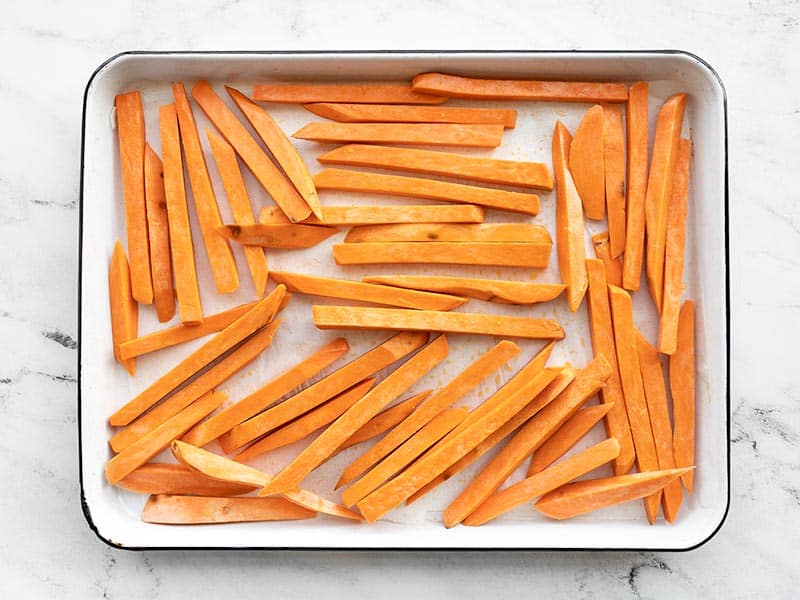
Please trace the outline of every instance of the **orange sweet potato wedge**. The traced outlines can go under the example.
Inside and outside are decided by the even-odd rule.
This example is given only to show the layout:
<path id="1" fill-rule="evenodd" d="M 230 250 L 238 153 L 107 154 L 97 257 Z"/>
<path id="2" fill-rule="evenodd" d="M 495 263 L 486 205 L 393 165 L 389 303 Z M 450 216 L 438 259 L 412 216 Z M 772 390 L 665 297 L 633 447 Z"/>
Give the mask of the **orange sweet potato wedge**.
<path id="1" fill-rule="evenodd" d="M 297 103 L 338 102 L 356 102 L 372 104 L 442 104 L 447 98 L 413 91 L 408 84 L 384 83 L 362 83 L 331 84 L 323 83 L 259 84 L 253 86 L 253 100 L 265 102 Z"/>
<path id="2" fill-rule="evenodd" d="M 132 357 L 124 358 L 120 352 L 121 344 L 136 337 L 138 328 L 138 305 L 132 294 L 130 272 L 128 262 L 121 244 L 117 240 L 110 262 L 108 276 L 112 342 L 114 355 L 117 361 L 124 366 L 130 375 L 135 375 L 135 361 Z"/>
<path id="3" fill-rule="evenodd" d="M 368 104 L 320 102 L 305 104 L 304 108 L 319 116 L 341 122 L 389 122 L 412 123 L 451 123 L 474 124 L 498 124 L 508 128 L 515 128 L 518 113 L 512 109 L 466 107 Z"/>
<path id="4" fill-rule="evenodd" d="M 500 125 L 446 124 L 439 123 L 433 124 L 413 123 L 409 124 L 381 123 L 347 123 L 311 122 L 293 134 L 293 138 L 329 143 L 375 143 L 380 144 L 452 146 L 494 148 L 501 144 L 504 127 Z"/>
<path id="5" fill-rule="evenodd" d="M 626 183 L 626 218 L 625 243 L 622 286 L 627 290 L 634 291 L 639 289 L 644 252 L 645 228 L 645 200 L 647 188 L 648 168 L 648 130 L 649 126 L 648 109 L 649 83 L 645 82 L 637 82 L 630 87 L 629 99 L 626 105 L 627 152 Z"/>
<path id="6" fill-rule="evenodd" d="M 492 242 L 537 243 L 552 244 L 549 232 L 544 226 L 528 223 L 493 223 L 469 224 L 413 223 L 415 224 L 397 224 L 366 226 L 357 227 L 350 230 L 344 239 L 345 243 L 366 242 L 412 242 L 416 241 L 427 242 L 435 241 L 442 242 Z"/>
<path id="7" fill-rule="evenodd" d="M 119 487 L 135 493 L 146 494 L 166 494 L 200 496 L 213 496 L 220 497 L 235 496 L 247 493 L 259 486 L 224 482 L 208 478 L 181 464 L 167 463 L 146 463 L 132 472 L 117 483 Z"/>
<path id="8" fill-rule="evenodd" d="M 391 205 L 369 206 L 363 205 L 341 206 L 327 206 L 323 208 L 323 224 L 331 226 L 351 226 L 385 224 L 426 223 L 481 223 L 484 219 L 484 211 L 482 207 L 466 204 L 455 204 L 453 205 Z"/>
<path id="9" fill-rule="evenodd" d="M 606 104 L 603 108 L 603 161 L 604 169 L 606 206 L 608 218 L 611 256 L 616 259 L 621 256 L 625 249 L 626 235 L 625 231 L 626 225 L 625 157 L 625 140 L 620 107 Z"/>
<path id="10" fill-rule="evenodd" d="M 569 157 L 569 168 L 579 195 L 583 203 L 584 215 L 588 218 L 594 220 L 601 220 L 605 218 L 605 172 L 603 156 L 604 148 L 604 112 L 602 106 L 596 104 L 586 112 L 576 131 L 575 135 L 570 146 Z"/>
<path id="11" fill-rule="evenodd" d="M 311 247 L 319 243 L 337 233 L 337 229 L 332 227 L 320 227 L 312 225 L 296 224 L 267 224 L 260 223 L 245 225 L 224 225 L 216 228 L 217 233 L 224 238 L 232 240 L 247 246 L 258 246 L 266 248 L 285 249 L 299 249 Z"/>
<path id="12" fill-rule="evenodd" d="M 147 220 L 154 304 L 159 322 L 169 321 L 175 315 L 175 297 L 170 249 L 169 231 L 167 211 L 164 188 L 163 169 L 161 160 L 148 144 L 146 145 L 144 164 L 145 172 L 145 195 L 147 210 Z"/>
<path id="13" fill-rule="evenodd" d="M 245 497 L 241 498 L 164 495 L 154 495 L 149 497 L 143 509 L 141 517 L 144 522 L 176 525 L 276 521 L 307 519 L 314 518 L 317 514 L 283 498 L 263 498 Z"/>
<path id="14" fill-rule="evenodd" d="M 552 243 L 476 242 L 368 242 L 333 244 L 333 256 L 338 265 L 369 264 L 451 264 L 499 266 L 542 269 L 547 267 L 552 247 Z"/>
<path id="15" fill-rule="evenodd" d="M 611 253 L 609 232 L 602 232 L 592 236 L 592 241 L 596 258 L 601 260 L 604 264 L 607 283 L 620 287 L 622 286 L 623 264 L 621 257 L 617 258 L 613 258 Z"/>
<path id="16" fill-rule="evenodd" d="M 674 426 L 673 443 L 676 466 L 683 467 L 693 465 L 695 452 L 695 344 L 694 340 L 695 320 L 694 302 L 686 300 L 681 308 L 679 316 L 677 345 L 676 350 L 669 358 L 669 373 L 670 389 L 673 401 L 673 420 Z M 688 494 L 692 492 L 693 484 L 693 470 L 682 475 L 682 480 Z"/>

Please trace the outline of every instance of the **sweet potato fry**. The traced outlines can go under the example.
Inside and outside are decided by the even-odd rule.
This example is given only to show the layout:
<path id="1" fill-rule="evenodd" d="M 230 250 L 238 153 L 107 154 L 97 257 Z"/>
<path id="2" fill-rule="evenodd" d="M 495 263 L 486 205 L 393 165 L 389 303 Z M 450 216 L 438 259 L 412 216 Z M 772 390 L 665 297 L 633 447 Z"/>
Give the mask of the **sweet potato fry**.
<path id="1" fill-rule="evenodd" d="M 300 293 L 326 297 L 360 301 L 383 305 L 414 309 L 449 310 L 465 303 L 467 299 L 449 295 L 401 289 L 360 282 L 292 273 L 272 271 L 269 276 L 275 281 L 286 285 L 288 290 Z"/>
<path id="2" fill-rule="evenodd" d="M 636 332 L 633 320 L 633 309 L 630 295 L 624 290 L 615 286 L 608 285 L 620 379 L 636 456 L 637 469 L 641 472 L 656 471 L 659 467 L 647 405 L 645 399 L 636 341 Z M 654 523 L 657 516 L 661 493 L 659 490 L 645 500 L 645 507 L 649 523 Z"/>
<path id="3" fill-rule="evenodd" d="M 657 493 L 672 480 L 690 471 L 690 468 L 648 472 L 575 482 L 561 487 L 546 494 L 533 506 L 542 513 L 554 519 L 565 519 L 624 502 L 650 497 Z"/>
<path id="4" fill-rule="evenodd" d="M 675 170 L 678 159 L 686 100 L 686 94 L 676 94 L 666 100 L 659 111 L 654 140 L 645 201 L 645 219 L 647 235 L 646 244 L 646 267 L 648 287 L 657 309 L 661 311 L 663 293 L 665 249 L 668 211 Z"/>
<path id="5" fill-rule="evenodd" d="M 491 302 L 513 304 L 531 304 L 553 300 L 563 292 L 566 286 L 562 284 L 550 284 L 469 278 L 452 276 L 439 276 L 391 275 L 389 276 L 374 276 L 364 277 L 363 281 L 370 283 L 463 296 Z"/>
<path id="6" fill-rule="evenodd" d="M 484 218 L 484 211 L 481 207 L 468 204 L 458 204 L 454 205 L 395 205 L 367 206 L 363 205 L 343 206 L 327 206 L 323 208 L 324 224 L 331 226 L 347 226 L 412 223 L 481 223 Z"/>
<path id="7" fill-rule="evenodd" d="M 194 250 L 191 234 L 185 189 L 179 129 L 177 116 L 174 103 L 159 107 L 159 121 L 162 152 L 165 199 L 169 228 L 170 250 L 174 274 L 176 296 L 180 321 L 185 325 L 199 325 L 203 319 L 196 269 Z"/>
<path id="8" fill-rule="evenodd" d="M 474 124 L 498 124 L 508 128 L 515 128 L 518 113 L 512 109 L 440 106 L 386 105 L 324 102 L 305 104 L 304 108 L 319 116 L 339 122 L 388 122 L 411 123 L 451 123 Z"/>
<path id="9" fill-rule="evenodd" d="M 613 460 L 619 454 L 619 445 L 616 439 L 609 438 L 557 464 L 528 476 L 527 478 L 492 495 L 464 520 L 464 524 L 470 526 L 481 525 L 499 516 L 517 506 L 553 490 Z"/>
<path id="10" fill-rule="evenodd" d="M 384 407 L 409 388 L 449 355 L 449 349 L 446 336 L 441 335 L 395 370 L 349 409 L 308 446 L 268 484 L 258 494 L 265 495 L 292 489 L 296 486 L 312 471 L 330 457 L 333 452 L 357 430 L 371 419 Z"/>
<path id="11" fill-rule="evenodd" d="M 568 286 L 566 291 L 568 305 L 573 312 L 577 311 L 585 294 L 588 285 L 585 267 L 586 256 L 584 234 L 583 213 L 580 198 L 567 165 L 567 158 L 570 152 L 571 138 L 569 131 L 558 121 L 555 127 L 552 144 L 553 164 L 556 181 L 556 239 L 559 269 L 563 282 Z"/>
<path id="12" fill-rule="evenodd" d="M 415 76 L 412 82 L 412 89 L 417 92 L 442 95 L 446 97 L 492 99 L 499 100 L 521 100 L 575 102 L 625 102 L 627 98 L 627 89 L 624 84 L 616 83 L 561 81 L 484 79 L 457 76 L 440 73 L 426 73 Z"/>
<path id="13" fill-rule="evenodd" d="M 439 264 L 455 264 L 533 268 L 546 268 L 552 247 L 551 243 L 439 242 L 370 242 L 366 243 L 333 244 L 333 256 L 338 265 L 369 264 L 407 264 L 416 263 Z"/>
<path id="14" fill-rule="evenodd" d="M 330 168 L 317 173 L 313 178 L 318 190 L 337 190 L 420 198 L 445 202 L 461 202 L 530 215 L 536 215 L 539 211 L 539 198 L 535 194 L 523 193 L 416 177 L 394 175 Z"/>
<path id="15" fill-rule="evenodd" d="M 170 463 L 146 463 L 132 472 L 117 483 L 117 486 L 132 492 L 143 494 L 165 494 L 226 497 L 239 495 L 247 493 L 260 486 L 223 482 L 210 479 L 183 465 Z"/>
<path id="16" fill-rule="evenodd" d="M 603 108 L 603 146 L 606 208 L 607 208 L 610 242 L 610 253 L 613 258 L 619 258 L 625 250 L 626 236 L 626 201 L 625 178 L 625 140 L 620 107 L 606 104 Z"/>
<path id="17" fill-rule="evenodd" d="M 269 158 L 235 115 L 226 105 L 206 81 L 198 81 L 191 90 L 192 96 L 212 123 L 234 149 L 275 202 L 292 222 L 299 222 L 306 218 L 312 211 L 294 187 Z"/>
<path id="18" fill-rule="evenodd" d="M 546 165 L 542 163 L 525 162 L 472 156 L 429 150 L 360 144 L 348 144 L 334 149 L 316 158 L 321 164 L 336 164 L 406 171 L 415 173 L 445 176 L 481 182 L 548 190 L 553 189 L 553 177 Z"/>
<path id="19" fill-rule="evenodd" d="M 216 230 L 224 237 L 235 241 L 247 246 L 259 246 L 267 248 L 286 249 L 294 249 L 311 247 L 338 233 L 337 229 L 333 227 L 323 227 L 301 224 L 264 224 L 260 223 L 249 225 L 223 225 Z"/>
<path id="20" fill-rule="evenodd" d="M 603 156 L 604 144 L 604 115 L 602 106 L 596 104 L 586 112 L 577 129 L 569 149 L 569 167 L 575 186 L 582 201 L 585 217 L 594 220 L 601 220 L 605 218 L 605 172 Z"/>
<path id="21" fill-rule="evenodd" d="M 695 346 L 694 338 L 695 320 L 694 302 L 688 300 L 683 303 L 679 316 L 676 352 L 669 357 L 669 372 L 670 390 L 673 401 L 673 421 L 674 425 L 673 442 L 675 462 L 679 468 L 694 465 L 695 443 Z M 682 480 L 688 494 L 692 492 L 694 471 L 690 471 L 682 475 Z"/>
<path id="22" fill-rule="evenodd" d="M 381 123 L 347 123 L 311 122 L 293 134 L 294 138 L 326 143 L 358 143 L 416 145 L 426 145 L 495 148 L 501 144 L 504 127 L 500 125 L 437 124 L 413 123 L 409 124 Z"/>
<path id="23" fill-rule="evenodd" d="M 621 288 L 622 283 L 622 278 L 623 264 L 621 258 L 612 258 L 611 254 L 609 232 L 602 232 L 592 236 L 592 241 L 596 258 L 602 260 L 605 270 L 605 276 L 607 283 Z"/>
<path id="24" fill-rule="evenodd" d="M 316 513 L 281 498 L 256 498 L 250 497 L 236 498 L 165 495 L 154 495 L 149 497 L 143 509 L 141 517 L 144 522 L 164 524 L 203 524 L 294 520 L 315 518 Z"/>
<path id="25" fill-rule="evenodd" d="M 357 102 L 371 104 L 440 104 L 447 98 L 415 92 L 408 84 L 382 83 L 368 83 L 333 84 L 323 83 L 265 84 L 256 84 L 253 88 L 253 100 L 268 102 L 299 103 L 303 104 L 321 102 Z"/>
<path id="26" fill-rule="evenodd" d="M 124 358 L 120 349 L 122 343 L 136 337 L 138 328 L 138 305 L 132 294 L 130 272 L 128 262 L 121 244 L 118 240 L 115 245 L 109 266 L 108 278 L 112 341 L 114 355 L 117 361 L 127 370 L 130 375 L 135 375 L 135 360 L 131 358 Z"/>
<path id="27" fill-rule="evenodd" d="M 544 226 L 528 223 L 498 223 L 464 224 L 415 223 L 411 224 L 380 225 L 364 226 L 351 229 L 345 237 L 345 243 L 360 242 L 500 242 L 553 244 L 550 235 Z"/>
<path id="28" fill-rule="evenodd" d="M 168 321 L 175 315 L 175 304 L 167 212 L 165 198 L 162 162 L 150 146 L 146 144 L 144 163 L 145 196 L 147 211 L 147 221 L 150 250 L 150 261 L 152 277 L 153 299 L 159 323 Z"/>
<path id="29" fill-rule="evenodd" d="M 186 92 L 182 83 L 173 83 L 174 101 L 180 129 L 180 134 L 190 185 L 206 251 L 218 294 L 230 293 L 239 288 L 239 282 L 235 262 L 229 242 L 215 233 L 215 228 L 223 224 L 209 174 L 199 135 Z"/>
<path id="30" fill-rule="evenodd" d="M 231 405 L 192 429 L 183 436 L 183 441 L 201 447 L 224 434 L 249 418 L 257 414 L 279 400 L 283 396 L 312 377 L 344 355 L 349 349 L 349 345 L 344 338 L 337 338 L 291 368 L 239 401 Z M 228 446 L 224 437 L 220 440 L 224 451 L 229 454 L 233 449 Z"/>
<path id="31" fill-rule="evenodd" d="M 144 169 L 145 149 L 145 125 L 141 94 L 138 90 L 115 96 L 116 117 L 127 235 L 127 245 L 130 258 L 131 284 L 134 298 L 140 303 L 149 304 L 153 302 L 153 295 L 146 212 Z"/>
<path id="32" fill-rule="evenodd" d="M 229 86 L 224 86 L 227 92 L 237 105 L 270 152 L 277 163 L 281 168 L 310 209 L 320 219 L 321 213 L 318 195 L 307 166 L 289 139 L 280 127 L 268 113 L 237 90 Z"/>
<path id="33" fill-rule="evenodd" d="M 220 136 L 208 129 L 206 133 L 218 171 L 231 207 L 235 223 L 239 225 L 253 225 L 255 221 L 249 198 L 235 152 L 231 146 Z M 266 288 L 267 278 L 267 264 L 263 249 L 256 246 L 244 246 L 244 255 L 249 268 L 257 296 L 262 297 Z"/>
<path id="34" fill-rule="evenodd" d="M 626 290 L 634 291 L 639 289 L 644 251 L 645 229 L 645 202 L 648 174 L 648 129 L 649 125 L 648 110 L 649 84 L 645 82 L 637 82 L 631 86 L 626 111 L 627 146 L 626 195 L 626 232 L 623 268 L 623 280 L 622 285 Z"/>
<path id="35" fill-rule="evenodd" d="M 228 326 L 178 364 L 109 417 L 109 423 L 113 426 L 122 426 L 128 424 L 194 374 L 270 321 L 273 317 L 285 293 L 285 286 L 279 286 L 249 311 Z"/>

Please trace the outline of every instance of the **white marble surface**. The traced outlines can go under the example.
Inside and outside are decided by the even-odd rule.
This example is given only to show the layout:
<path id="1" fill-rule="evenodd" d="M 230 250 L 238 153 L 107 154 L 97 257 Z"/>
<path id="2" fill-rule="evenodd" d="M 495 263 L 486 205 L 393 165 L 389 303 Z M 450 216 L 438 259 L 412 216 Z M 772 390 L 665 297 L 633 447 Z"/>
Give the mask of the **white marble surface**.
<path id="1" fill-rule="evenodd" d="M 630 3 L 593 1 L 506 2 L 456 1 L 375 3 L 369 8 L 349 2 L 169 2 L 157 7 L 145 2 L 86 2 L 80 4 L 30 0 L 0 4 L 0 106 L 3 140 L 0 148 L 0 392 L 0 597 L 125 598 L 281 597 L 400 596 L 472 597 L 691 598 L 795 597 L 800 583 L 797 553 L 800 548 L 800 413 L 794 345 L 800 334 L 800 216 L 796 182 L 800 113 L 796 82 L 800 73 L 800 7 L 796 0 Z M 699 54 L 717 69 L 727 87 L 729 102 L 732 265 L 732 492 L 730 513 L 721 533 L 699 550 L 684 554 L 410 553 L 134 553 L 109 549 L 88 530 L 79 506 L 76 429 L 77 239 L 81 100 L 86 79 L 104 58 L 126 49 L 220 49 L 559 48 L 593 49 L 682 48 Z"/>

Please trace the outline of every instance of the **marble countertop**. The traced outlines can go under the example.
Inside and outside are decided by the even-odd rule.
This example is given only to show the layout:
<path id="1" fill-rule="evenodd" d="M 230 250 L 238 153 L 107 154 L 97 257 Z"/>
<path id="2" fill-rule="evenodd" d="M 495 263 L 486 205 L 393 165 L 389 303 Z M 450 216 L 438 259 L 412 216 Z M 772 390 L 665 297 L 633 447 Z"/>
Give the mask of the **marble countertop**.
<path id="1" fill-rule="evenodd" d="M 800 446 L 800 415 L 796 360 L 788 351 L 800 335 L 800 196 L 788 174 L 797 171 L 800 107 L 794 85 L 800 75 L 800 7 L 795 0 L 630 3 L 594 1 L 490 2 L 445 0 L 395 3 L 315 2 L 273 3 L 200 0 L 163 3 L 90 1 L 80 5 L 30 0 L 0 6 L 0 112 L 3 116 L 3 142 L 0 146 L 0 332 L 0 482 L 0 597 L 125 598 L 213 597 L 223 590 L 231 597 L 338 597 L 346 592 L 352 597 L 456 597 L 537 597 L 624 598 L 793 597 L 800 586 Z M 732 473 L 730 514 L 719 535 L 692 553 L 321 553 L 129 552 L 110 549 L 91 533 L 80 510 L 76 432 L 77 243 L 81 100 L 85 82 L 100 61 L 127 49 L 477 49 L 562 49 L 681 48 L 698 54 L 716 68 L 728 89 L 730 142 L 732 374 Z"/>

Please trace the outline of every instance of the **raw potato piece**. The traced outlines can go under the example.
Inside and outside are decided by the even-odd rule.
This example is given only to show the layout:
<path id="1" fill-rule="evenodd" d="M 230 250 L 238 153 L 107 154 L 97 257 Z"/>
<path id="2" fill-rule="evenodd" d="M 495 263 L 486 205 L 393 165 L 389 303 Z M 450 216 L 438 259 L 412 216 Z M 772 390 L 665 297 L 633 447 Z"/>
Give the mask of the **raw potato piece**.
<path id="1" fill-rule="evenodd" d="M 580 102 L 625 102 L 628 96 L 626 86 L 619 83 L 607 83 L 522 80 L 484 79 L 466 77 L 437 73 L 426 73 L 415 76 L 411 85 L 415 91 L 441 95 L 446 97 L 492 99 L 503 100 L 509 99 L 543 101 Z"/>
<path id="2" fill-rule="evenodd" d="M 533 194 L 514 192 L 510 191 L 415 177 L 401 176 L 331 168 L 323 170 L 314 176 L 314 182 L 319 190 L 338 190 L 420 198 L 444 202 L 462 202 L 524 214 L 535 215 L 539 213 L 539 197 Z"/>
<path id="3" fill-rule="evenodd" d="M 182 465 L 170 463 L 146 463 L 132 472 L 117 483 L 118 486 L 129 491 L 142 494 L 165 494 L 226 497 L 244 494 L 249 492 L 259 486 L 222 482 L 208 478 Z"/>
<path id="4" fill-rule="evenodd" d="M 182 143 L 190 185 L 206 251 L 218 294 L 231 293 L 240 287 L 234 258 L 229 243 L 214 231 L 222 222 L 207 166 L 199 135 L 186 92 L 182 83 L 173 83 L 173 92 Z"/>
<path id="5" fill-rule="evenodd" d="M 451 123 L 476 124 L 499 124 L 507 128 L 515 128 L 517 116 L 516 110 L 488 108 L 399 105 L 356 104 L 350 103 L 311 103 L 303 105 L 307 110 L 322 117 L 341 122 Z"/>
<path id="6" fill-rule="evenodd" d="M 647 188 L 648 168 L 648 108 L 649 86 L 648 82 L 638 82 L 630 87 L 628 102 L 626 106 L 627 153 L 626 190 L 626 234 L 624 255 L 622 287 L 633 292 L 639 289 L 644 250 L 645 228 L 645 200 Z"/>
<path id="7" fill-rule="evenodd" d="M 353 281 L 299 274 L 273 271 L 269 275 L 275 282 L 285 284 L 288 290 L 305 294 L 358 301 L 412 309 L 449 310 L 465 303 L 467 299 L 454 296 L 393 288 Z"/>
<path id="8" fill-rule="evenodd" d="M 333 244 L 333 256 L 338 265 L 369 264 L 454 264 L 532 268 L 542 269 L 548 266 L 552 243 L 444 242 L 366 242 L 366 243 Z"/>
<path id="9" fill-rule="evenodd" d="M 657 471 L 582 481 L 565 485 L 547 494 L 534 504 L 534 507 L 542 513 L 554 519 L 566 519 L 620 503 L 653 496 L 659 493 L 664 486 L 681 475 L 691 471 L 692 467 L 684 469 L 678 469 L 663 471 Z"/>
<path id="10" fill-rule="evenodd" d="M 170 320 L 175 315 L 175 299 L 173 281 L 167 211 L 164 190 L 163 171 L 162 162 L 150 146 L 146 144 L 144 164 L 145 174 L 145 195 L 147 210 L 147 218 L 153 293 L 154 302 L 158 319 L 162 323 Z"/>
<path id="11" fill-rule="evenodd" d="M 624 252 L 626 240 L 626 201 L 625 178 L 625 139 L 620 108 L 612 105 L 603 105 L 603 161 L 605 173 L 605 192 L 611 249 L 611 257 L 618 258 Z"/>
<path id="12" fill-rule="evenodd" d="M 316 158 L 321 164 L 337 164 L 405 171 L 416 173 L 438 175 L 482 182 L 548 190 L 553 189 L 553 177 L 544 163 L 525 162 L 481 157 L 427 150 L 360 144 L 348 144 L 334 149 Z"/>
<path id="13" fill-rule="evenodd" d="M 502 144 L 503 125 L 437 124 L 413 123 L 409 124 L 379 123 L 346 123 L 312 122 L 295 132 L 292 137 L 300 139 L 329 143 L 353 142 L 364 143 L 456 146 L 494 148 Z"/>
<path id="14" fill-rule="evenodd" d="M 142 512 L 141 518 L 144 522 L 166 524 L 196 524 L 277 521 L 315 518 L 316 513 L 281 498 L 240 498 L 161 495 L 152 495 L 148 500 Z"/>
<path id="15" fill-rule="evenodd" d="M 405 224 L 362 226 L 351 229 L 345 237 L 345 243 L 362 242 L 490 242 L 535 243 L 552 244 L 552 240 L 548 231 L 544 226 L 527 223 L 505 223 L 459 224 L 422 223 L 418 224 Z"/>
<path id="16" fill-rule="evenodd" d="M 374 276 L 364 277 L 362 281 L 410 289 L 425 290 L 435 292 L 459 295 L 490 302 L 513 304 L 531 304 L 553 300 L 563 292 L 566 286 L 562 284 L 546 284 L 500 280 L 479 279 L 450 276 L 430 276 L 397 275 L 393 276 Z"/>
<path id="17" fill-rule="evenodd" d="M 108 278 L 112 341 L 114 355 L 117 361 L 124 366 L 130 375 L 135 375 L 135 360 L 131 358 L 123 359 L 120 350 L 121 344 L 136 337 L 138 328 L 138 304 L 132 295 L 130 273 L 128 262 L 121 244 L 118 240 L 114 248 L 109 267 Z"/>
<path id="18" fill-rule="evenodd" d="M 484 219 L 484 212 L 481 207 L 465 204 L 440 206 L 416 205 L 394 206 L 366 206 L 362 205 L 346 206 L 326 206 L 323 210 L 323 224 L 333 226 L 349 226 L 402 223 L 481 223 Z"/>
<path id="19" fill-rule="evenodd" d="M 688 300 L 683 303 L 679 316 L 677 344 L 676 352 L 669 357 L 669 371 L 670 389 L 673 401 L 673 414 L 674 432 L 673 445 L 677 467 L 685 467 L 694 465 L 695 455 L 695 344 L 694 340 L 695 318 L 694 302 Z M 690 471 L 681 476 L 688 493 L 692 492 L 694 471 Z"/>
<path id="20" fill-rule="evenodd" d="M 144 170 L 145 148 L 145 130 L 144 115 L 140 91 L 135 91 L 117 95 L 115 99 L 116 119 L 119 144 L 119 151 L 124 201 L 128 252 L 130 256 L 131 285 L 134 297 L 139 303 L 150 304 L 153 300 L 153 296 L 146 211 Z"/>
<path id="21" fill-rule="evenodd" d="M 290 249 L 309 248 L 336 234 L 338 230 L 332 227 L 321 227 L 312 225 L 296 224 L 265 224 L 260 223 L 247 225 L 225 225 L 218 227 L 216 231 L 221 237 L 233 240 L 246 246 L 259 246 L 267 248 Z"/>
<path id="22" fill-rule="evenodd" d="M 567 286 L 566 294 L 569 307 L 575 313 L 578 309 L 588 286 L 585 263 L 586 256 L 584 234 L 583 214 L 581 201 L 567 165 L 572 139 L 568 130 L 557 120 L 552 142 L 553 165 L 556 181 L 556 240 L 559 268 L 562 280 Z"/>
<path id="23" fill-rule="evenodd" d="M 202 310 L 197 277 L 194 250 L 191 234 L 184 182 L 181 148 L 178 120 L 174 104 L 159 107 L 159 119 L 163 166 L 164 188 L 169 229 L 170 250 L 175 280 L 175 290 L 180 321 L 185 325 L 199 325 L 203 320 Z"/>
<path id="24" fill-rule="evenodd" d="M 439 104 L 446 101 L 446 98 L 416 92 L 407 84 L 373 83 L 332 84 L 320 83 L 271 84 L 256 84 L 253 88 L 253 97 L 255 101 L 293 103 L 338 102 L 357 102 L 373 104 Z"/>
<path id="25" fill-rule="evenodd" d="M 605 275 L 607 283 L 620 287 L 622 286 L 622 280 L 623 264 L 621 258 L 612 258 L 610 247 L 609 232 L 602 232 L 592 236 L 592 241 L 594 248 L 596 258 L 602 260 L 605 268 Z"/>
<path id="26" fill-rule="evenodd" d="M 605 172 L 603 156 L 604 146 L 604 114 L 602 106 L 596 105 L 588 110 L 580 123 L 570 146 L 569 155 L 569 169 L 572 175 L 576 189 L 583 203 L 584 214 L 588 219 L 601 220 L 605 218 Z"/>
<path id="27" fill-rule="evenodd" d="M 318 195 L 307 166 L 289 139 L 280 127 L 268 113 L 237 90 L 229 86 L 224 87 L 269 150 L 275 160 L 315 215 L 321 219 L 321 210 Z"/>

